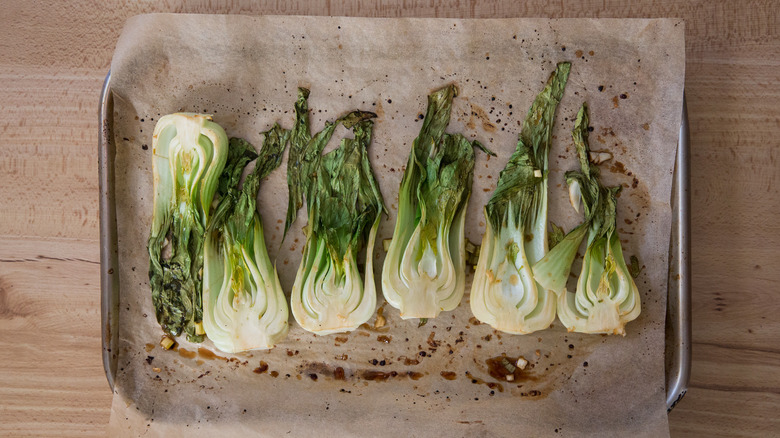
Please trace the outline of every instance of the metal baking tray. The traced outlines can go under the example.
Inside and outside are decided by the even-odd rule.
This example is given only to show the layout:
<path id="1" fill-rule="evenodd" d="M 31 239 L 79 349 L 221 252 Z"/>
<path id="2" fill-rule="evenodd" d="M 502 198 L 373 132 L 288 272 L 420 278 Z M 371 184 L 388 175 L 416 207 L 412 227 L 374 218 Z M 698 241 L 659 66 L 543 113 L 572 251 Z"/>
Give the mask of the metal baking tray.
<path id="1" fill-rule="evenodd" d="M 665 357 L 666 361 L 666 379 L 667 407 L 670 412 L 686 393 L 690 375 L 691 355 L 690 215 L 689 144 L 687 106 L 683 99 L 683 110 L 678 145 L 672 195 L 673 218 L 670 243 Z M 113 391 L 118 357 L 117 342 L 118 338 L 119 284 L 117 257 L 118 252 L 114 188 L 114 163 L 115 147 L 112 134 L 113 120 L 113 100 L 109 72 L 104 82 L 100 98 L 99 119 L 100 132 L 99 139 L 100 240 L 101 250 L 100 254 L 102 354 L 104 368 L 109 385 Z"/>

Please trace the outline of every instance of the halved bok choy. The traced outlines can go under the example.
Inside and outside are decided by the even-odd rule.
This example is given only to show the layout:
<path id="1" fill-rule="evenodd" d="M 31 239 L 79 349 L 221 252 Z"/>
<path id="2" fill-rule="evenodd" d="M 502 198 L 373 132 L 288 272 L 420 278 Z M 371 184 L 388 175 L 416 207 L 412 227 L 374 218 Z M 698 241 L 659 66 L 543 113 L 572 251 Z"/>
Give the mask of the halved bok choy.
<path id="1" fill-rule="evenodd" d="M 625 334 L 625 324 L 638 317 L 641 310 L 640 295 L 622 253 L 622 248 L 616 227 L 617 214 L 616 210 L 617 198 L 621 186 L 605 187 L 600 184 L 598 166 L 589 162 L 588 129 L 589 121 L 587 107 L 584 103 L 576 118 L 573 136 L 580 163 L 580 171 L 571 171 L 566 173 L 571 203 L 578 212 L 581 205 L 585 214 L 585 221 L 567 234 L 561 242 L 532 268 L 539 283 L 558 294 L 558 317 L 569 331 L 588 333 Z M 588 244 L 574 294 L 566 290 L 566 284 L 574 258 L 586 233 Z"/>
<path id="2" fill-rule="evenodd" d="M 457 95 L 457 87 L 450 85 L 428 95 L 428 108 L 418 137 L 414 140 L 399 191 L 398 213 L 392 240 L 389 246 L 382 273 L 382 289 L 385 298 L 390 305 L 399 309 L 401 318 L 434 318 L 442 311 L 453 310 L 460 302 L 465 290 L 466 254 L 465 223 L 466 209 L 471 192 L 475 160 L 474 147 L 478 147 L 491 154 L 480 143 L 468 141 L 462 134 L 448 134 L 444 132 L 449 124 L 453 98 Z"/>
<path id="3" fill-rule="evenodd" d="M 199 342 L 203 339 L 201 289 L 201 281 L 203 261 L 203 235 L 209 219 L 209 210 L 217 188 L 218 182 L 227 158 L 228 140 L 223 128 L 211 120 L 211 116 L 189 113 L 177 113 L 163 116 L 155 126 L 152 145 L 153 162 L 154 206 L 151 231 L 148 241 L 150 287 L 157 320 L 165 332 L 173 336 L 185 333 L 190 341 Z"/>
<path id="4" fill-rule="evenodd" d="M 276 270 L 269 257 L 264 238 L 262 220 L 256 209 L 256 201 L 261 181 L 280 164 L 283 152 L 289 137 L 289 132 L 276 125 L 264 134 L 264 142 L 258 156 L 251 144 L 239 139 L 231 139 L 228 161 L 220 181 L 220 199 L 205 237 L 204 248 L 203 305 L 205 332 L 219 350 L 229 353 L 272 348 L 286 336 L 288 331 L 288 306 Z M 245 179 L 243 187 L 239 188 L 241 175 L 248 162 L 256 158 L 255 168 Z"/>
<path id="5" fill-rule="evenodd" d="M 523 124 L 516 149 L 499 178 L 496 189 L 484 210 L 487 224 L 474 277 L 470 298 L 471 309 L 476 318 L 500 331 L 517 334 L 526 334 L 549 327 L 555 317 L 556 303 L 553 292 L 539 285 L 533 275 L 532 266 L 544 256 L 548 247 L 547 222 L 548 158 L 556 109 L 562 97 L 571 67 L 570 63 L 561 62 L 549 78 L 544 89 L 533 102 Z"/>
<path id="6" fill-rule="evenodd" d="M 326 126 L 323 131 L 313 136 L 294 131 L 291 140 L 292 148 L 297 148 L 293 171 L 300 174 L 289 176 L 292 167 L 288 167 L 288 181 L 297 181 L 307 204 L 308 220 L 303 258 L 296 275 L 291 295 L 291 309 L 296 320 L 305 330 L 321 335 L 352 331 L 369 319 L 376 309 L 376 290 L 373 271 L 373 250 L 381 213 L 385 210 L 381 194 L 370 165 L 367 148 L 371 142 L 374 113 L 355 111 Z M 339 147 L 323 156 L 322 151 L 338 122 L 353 131 L 354 137 L 342 139 Z M 296 108 L 296 129 L 308 131 L 308 119 L 300 98 Z M 359 254 L 364 247 L 366 251 L 363 280 L 357 261 Z M 291 196 L 289 208 L 296 208 L 296 200 Z M 288 211 L 288 219 L 296 216 Z M 309 96 L 307 90 L 302 96 Z"/>

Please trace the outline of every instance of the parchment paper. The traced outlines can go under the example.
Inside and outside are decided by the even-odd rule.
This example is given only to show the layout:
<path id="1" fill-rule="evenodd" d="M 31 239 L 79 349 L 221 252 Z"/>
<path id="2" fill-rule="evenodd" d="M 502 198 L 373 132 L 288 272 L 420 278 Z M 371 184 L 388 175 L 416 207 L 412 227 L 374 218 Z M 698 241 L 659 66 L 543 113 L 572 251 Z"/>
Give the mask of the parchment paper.
<path id="1" fill-rule="evenodd" d="M 684 80 L 684 31 L 680 20 L 570 19 L 509 19 L 491 20 L 145 15 L 127 21 L 112 62 L 112 89 L 115 95 L 116 187 L 120 276 L 119 364 L 110 427 L 111 436 L 206 436 L 216 432 L 237 436 L 492 436 L 667 436 L 664 380 L 664 326 L 670 226 L 670 195 Z M 316 130 L 348 110 L 361 109 L 378 113 L 370 156 L 390 214 L 382 223 L 378 242 L 391 236 L 396 213 L 398 185 L 430 91 L 452 82 L 460 88 L 449 130 L 480 140 L 499 155 L 489 160 L 479 151 L 467 220 L 467 238 L 480 244 L 485 221 L 481 210 L 494 190 L 499 173 L 514 150 L 522 119 L 557 61 L 572 61 L 572 72 L 557 114 L 551 160 L 549 219 L 569 229 L 581 220 L 568 204 L 563 172 L 578 166 L 570 134 L 578 107 L 587 100 L 592 121 L 591 148 L 610 150 L 615 158 L 602 165 L 603 182 L 625 186 L 619 200 L 619 227 L 626 257 L 636 254 L 645 267 L 637 281 L 642 297 L 642 316 L 627 326 L 627 337 L 569 334 L 557 320 L 550 329 L 524 336 L 500 334 L 470 318 L 469 297 L 471 269 L 462 305 L 419 328 L 416 321 L 405 321 L 378 295 L 388 325 L 380 330 L 367 326 L 347 335 L 315 336 L 302 330 L 292 319 L 288 338 L 271 351 L 216 357 L 209 341 L 199 348 L 181 339 L 178 351 L 163 351 L 158 345 L 161 335 L 150 299 L 146 245 L 152 213 L 151 134 L 159 116 L 178 111 L 212 113 L 230 136 L 244 137 L 259 147 L 259 133 L 277 122 L 290 129 L 297 86 L 309 86 L 312 122 Z M 303 247 L 303 212 L 283 245 L 280 241 L 287 200 L 285 163 L 262 184 L 259 204 L 271 257 L 276 260 L 283 287 L 289 292 Z M 485 360 L 502 354 L 524 357 L 531 363 L 521 379 L 499 383 L 489 376 Z M 379 280 L 384 253 L 377 243 L 375 273 Z M 454 381 L 443 378 L 441 372 L 454 372 Z M 341 128 L 334 139 L 350 134 Z"/>

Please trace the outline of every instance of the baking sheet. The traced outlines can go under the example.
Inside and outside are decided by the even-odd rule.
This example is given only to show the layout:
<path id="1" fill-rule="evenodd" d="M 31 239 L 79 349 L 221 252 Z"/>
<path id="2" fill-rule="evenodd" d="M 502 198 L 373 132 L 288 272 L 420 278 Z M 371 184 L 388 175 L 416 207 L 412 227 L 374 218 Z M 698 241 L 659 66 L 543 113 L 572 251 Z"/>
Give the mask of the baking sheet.
<path id="1" fill-rule="evenodd" d="M 116 200 L 121 288 L 119 358 L 111 430 L 168 434 L 173 430 L 210 432 L 213 427 L 275 436 L 281 433 L 361 434 L 368 426 L 379 435 L 495 434 L 522 431 L 534 434 L 635 433 L 655 436 L 668 433 L 664 404 L 663 349 L 671 180 L 681 110 L 684 58 L 682 22 L 671 20 L 542 20 L 360 19 L 293 17 L 153 16 L 132 18 L 122 35 L 112 64 L 116 153 Z M 314 129 L 352 108 L 372 110 L 379 115 L 370 155 L 391 215 L 380 228 L 380 238 L 391 235 L 398 187 L 410 144 L 419 129 L 418 114 L 423 113 L 428 92 L 453 81 L 460 89 L 450 129 L 482 141 L 499 154 L 497 158 L 478 157 L 466 236 L 478 243 L 485 225 L 481 210 L 516 143 L 517 132 L 528 106 L 555 64 L 561 60 L 573 61 L 572 75 L 558 113 L 551 167 L 550 219 L 568 228 L 578 221 L 567 206 L 561 171 L 577 166 L 569 132 L 578 106 L 586 99 L 592 109 L 592 149 L 611 149 L 617 157 L 604 166 L 604 182 L 625 184 L 618 208 L 626 256 L 636 254 L 646 267 L 637 282 L 643 294 L 643 315 L 629 326 L 626 338 L 567 334 L 557 321 L 552 329 L 527 336 L 500 335 L 469 321 L 468 293 L 460 307 L 418 329 L 412 321 L 401 321 L 393 308 L 384 306 L 388 332 L 361 329 L 349 335 L 314 337 L 293 323 L 289 338 L 271 352 L 239 355 L 227 362 L 184 342 L 179 352 L 162 352 L 156 345 L 160 335 L 149 299 L 145 245 L 151 213 L 151 131 L 158 116 L 175 111 L 211 112 L 229 133 L 259 143 L 258 133 L 277 121 L 290 128 L 296 86 L 310 86 Z M 289 291 L 303 243 L 300 220 L 282 247 L 278 247 L 287 198 L 283 171 L 274 173 L 261 187 L 260 204 L 272 258 L 276 257 L 283 286 Z M 520 382 L 498 386 L 487 373 L 485 359 L 503 354 L 526 357 L 534 366 Z M 345 381 L 333 378 L 336 367 L 344 369 Z M 442 378 L 441 371 L 455 372 L 455 381 Z M 382 381 L 375 372 L 397 375 Z M 384 254 L 378 249 L 377 274 Z"/>

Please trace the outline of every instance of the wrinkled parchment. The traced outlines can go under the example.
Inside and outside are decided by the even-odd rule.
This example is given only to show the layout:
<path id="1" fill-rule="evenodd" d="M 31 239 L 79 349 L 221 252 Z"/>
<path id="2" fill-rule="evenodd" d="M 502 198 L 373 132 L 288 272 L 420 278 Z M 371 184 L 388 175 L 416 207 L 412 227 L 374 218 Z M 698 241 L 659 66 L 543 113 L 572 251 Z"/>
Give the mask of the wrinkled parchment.
<path id="1" fill-rule="evenodd" d="M 468 436 L 616 435 L 662 436 L 668 434 L 664 385 L 664 337 L 672 175 L 681 110 L 684 73 L 684 24 L 677 20 L 510 19 L 490 20 L 146 15 L 129 20 L 119 41 L 112 65 L 120 283 L 119 362 L 110 428 L 110 436 L 205 436 L 213 432 L 268 436 Z M 362 328 L 350 334 L 318 337 L 303 331 L 293 320 L 288 338 L 271 351 L 213 357 L 214 347 L 207 340 L 203 351 L 181 339 L 179 351 L 163 351 L 149 291 L 146 244 L 152 213 L 151 134 L 159 116 L 178 111 L 211 113 L 230 135 L 244 137 L 259 147 L 259 133 L 277 122 L 291 129 L 297 86 L 309 86 L 312 122 L 316 130 L 348 110 L 361 109 L 378 113 L 370 156 L 390 214 L 381 224 L 379 240 L 391 237 L 397 206 L 397 191 L 412 142 L 419 130 L 428 92 L 452 82 L 459 87 L 450 129 L 482 142 L 499 155 L 489 160 L 479 151 L 467 221 L 467 238 L 480 244 L 485 222 L 482 211 L 512 150 L 526 110 L 558 61 L 572 61 L 572 73 L 557 114 L 551 158 L 550 219 L 568 230 L 581 220 L 568 204 L 563 172 L 578 166 L 570 132 L 579 106 L 587 100 L 592 122 L 591 149 L 612 151 L 614 159 L 602 165 L 603 182 L 625 186 L 618 203 L 618 221 L 626 257 L 637 255 L 645 268 L 637 280 L 642 296 L 642 316 L 627 326 L 627 337 L 569 334 L 557 320 L 551 329 L 525 336 L 502 335 L 471 319 L 467 292 L 460 306 L 419 328 L 416 321 L 402 321 L 393 307 L 382 306 L 388 324 L 382 329 Z M 303 246 L 303 212 L 285 241 L 280 243 L 287 200 L 285 163 L 261 185 L 259 204 L 271 257 L 276 260 L 284 290 L 290 291 Z M 488 375 L 485 359 L 503 354 L 525 357 L 531 364 L 521 380 L 499 383 Z M 378 243 L 375 266 L 378 283 L 384 253 Z M 454 381 L 443 378 L 441 372 L 454 372 Z M 340 127 L 334 139 L 349 134 Z M 345 379 L 333 375 L 340 366 Z"/>

